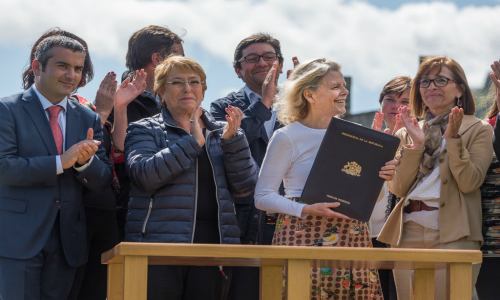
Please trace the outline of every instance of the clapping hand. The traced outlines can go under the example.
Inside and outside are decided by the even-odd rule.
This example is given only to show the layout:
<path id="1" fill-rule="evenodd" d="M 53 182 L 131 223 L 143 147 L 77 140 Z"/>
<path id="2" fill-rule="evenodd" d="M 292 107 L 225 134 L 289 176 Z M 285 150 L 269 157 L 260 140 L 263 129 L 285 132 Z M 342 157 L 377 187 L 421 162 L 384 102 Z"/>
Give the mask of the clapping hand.
<path id="1" fill-rule="evenodd" d="M 292 56 L 293 66 L 294 68 L 290 70 L 287 70 L 287 79 L 288 79 L 293 71 L 293 69 L 294 69 L 299 65 L 299 61 L 297 57 L 295 55 L 293 58 Z"/>
<path id="2" fill-rule="evenodd" d="M 97 91 L 95 101 L 96 113 L 100 115 L 101 121 L 103 123 L 106 121 L 114 106 L 115 102 L 115 96 L 117 85 L 116 78 L 116 74 L 113 72 L 108 72 L 102 81 Z"/>
<path id="3" fill-rule="evenodd" d="M 458 138 L 458 133 L 463 119 L 464 113 L 464 112 L 462 108 L 454 107 L 449 115 L 449 119 L 448 126 L 444 134 L 444 138 L 451 138 L 455 139 Z"/>
<path id="4" fill-rule="evenodd" d="M 376 111 L 375 114 L 374 119 L 372 123 L 372 129 L 379 131 L 383 130 L 382 129 L 383 121 L 383 113 L 379 111 Z"/>
<path id="5" fill-rule="evenodd" d="M 267 75 L 262 86 L 262 97 L 261 101 L 266 107 L 271 108 L 272 104 L 273 104 L 276 93 L 277 79 L 277 70 L 279 66 L 279 62 L 275 61 L 272 66 Z"/>
<path id="6" fill-rule="evenodd" d="M 490 73 L 490 77 L 492 82 L 495 86 L 496 88 L 496 94 L 495 101 L 498 109 L 499 108 L 500 110 L 500 63 L 499 61 L 495 61 L 491 66 L 493 73 Z"/>
<path id="7" fill-rule="evenodd" d="M 131 102 L 146 89 L 147 84 L 146 82 L 147 74 L 142 68 L 139 72 L 137 69 L 133 82 L 129 77 L 123 81 L 116 92 L 116 99 L 115 106 L 126 106 Z"/>
<path id="8" fill-rule="evenodd" d="M 93 156 L 98 149 L 98 146 L 102 143 L 97 140 L 93 140 L 93 129 L 89 127 L 87 134 L 87 139 L 79 142 L 75 144 L 65 151 L 60 157 L 62 164 L 63 169 L 67 169 L 73 166 L 78 162 L 78 164 L 83 165 Z"/>
<path id="9" fill-rule="evenodd" d="M 412 140 L 413 144 L 411 146 L 412 149 L 424 149 L 425 141 L 425 133 L 420 127 L 416 118 L 412 118 L 409 107 L 401 106 L 398 110 L 403 124 Z"/>
<path id="10" fill-rule="evenodd" d="M 226 116 L 227 124 L 224 128 L 223 132 L 222 137 L 225 140 L 229 140 L 235 137 L 237 133 L 238 128 L 240 127 L 242 118 L 243 116 L 243 112 L 238 108 L 233 106 L 229 106 L 229 107 L 225 109 L 227 114 Z"/>
<path id="11" fill-rule="evenodd" d="M 201 148 L 202 147 L 203 147 L 205 143 L 205 137 L 204 137 L 202 129 L 200 125 L 200 118 L 202 114 L 203 111 L 201 107 L 198 107 L 195 111 L 191 119 L 190 133 L 193 138 L 197 141 Z"/>

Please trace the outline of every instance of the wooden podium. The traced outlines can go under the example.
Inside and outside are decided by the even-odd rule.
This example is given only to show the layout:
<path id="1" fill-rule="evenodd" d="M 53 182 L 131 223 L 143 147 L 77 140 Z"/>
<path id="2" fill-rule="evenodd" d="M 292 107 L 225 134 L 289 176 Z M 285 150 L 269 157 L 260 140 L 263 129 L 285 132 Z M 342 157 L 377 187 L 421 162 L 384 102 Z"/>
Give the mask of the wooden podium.
<path id="1" fill-rule="evenodd" d="M 482 263 L 482 252 L 472 250 L 445 250 L 370 248 L 283 246 L 188 244 L 148 243 L 129 243 L 125 242 L 102 254 L 102 264 L 108 264 L 108 300 L 147 300 L 147 265 L 186 265 L 209 266 L 245 266 L 260 267 L 260 300 L 281 300 L 283 267 L 287 268 L 287 284 L 286 291 L 288 300 L 302 300 L 309 299 L 310 267 L 349 268 L 384 269 L 415 269 L 415 278 L 414 282 L 415 300 L 428 300 L 434 298 L 434 269 L 449 269 L 450 299 L 457 300 L 470 300 L 472 292 L 471 281 L 472 263 Z"/>

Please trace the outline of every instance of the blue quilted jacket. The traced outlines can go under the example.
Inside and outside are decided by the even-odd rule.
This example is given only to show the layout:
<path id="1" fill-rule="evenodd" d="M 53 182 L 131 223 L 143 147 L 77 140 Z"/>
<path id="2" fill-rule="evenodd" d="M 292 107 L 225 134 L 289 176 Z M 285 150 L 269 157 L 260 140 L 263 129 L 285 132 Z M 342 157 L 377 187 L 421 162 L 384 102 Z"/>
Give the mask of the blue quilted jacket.
<path id="1" fill-rule="evenodd" d="M 145 242 L 192 243 L 196 224 L 197 188 L 197 159 L 203 151 L 196 141 L 183 129 L 176 125 L 167 109 L 163 108 L 160 114 L 129 125 L 125 142 L 125 158 L 126 170 L 132 184 L 127 216 L 125 241 Z M 240 233 L 235 215 L 233 197 L 242 197 L 252 193 L 258 176 L 258 167 L 252 157 L 243 131 L 239 130 L 236 137 L 228 141 L 221 139 L 224 122 L 216 122 L 208 112 L 204 111 L 201 117 L 207 127 L 206 146 L 214 174 L 219 211 L 219 230 L 221 244 L 240 244 Z"/>

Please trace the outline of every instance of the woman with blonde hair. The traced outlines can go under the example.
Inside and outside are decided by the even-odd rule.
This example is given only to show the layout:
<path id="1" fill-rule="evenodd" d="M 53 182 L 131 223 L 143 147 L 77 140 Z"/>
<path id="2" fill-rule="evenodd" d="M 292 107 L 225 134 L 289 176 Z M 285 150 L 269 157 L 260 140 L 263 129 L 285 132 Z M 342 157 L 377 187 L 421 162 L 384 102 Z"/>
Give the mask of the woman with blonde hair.
<path id="1" fill-rule="evenodd" d="M 371 247 L 369 232 L 364 222 L 352 219 L 335 211 L 340 203 L 318 203 L 310 205 L 301 203 L 299 198 L 331 118 L 345 113 L 345 101 L 349 92 L 346 88 L 340 65 L 332 60 L 322 58 L 311 60 L 298 65 L 283 85 L 275 105 L 278 111 L 278 120 L 286 126 L 275 132 L 270 142 L 262 166 L 255 194 L 255 204 L 258 209 L 279 214 L 273 241 L 273 245 L 332 247 Z M 311 268 L 311 299 L 366 299 L 383 299 L 376 270 Z M 378 176 L 387 180 L 392 180 L 396 161 L 394 160 L 383 166 Z M 278 64 L 274 65 L 265 82 L 273 82 L 273 75 Z M 278 191 L 283 180 L 286 196 L 281 196 Z"/>
<path id="2" fill-rule="evenodd" d="M 411 116 L 408 108 L 400 107 L 401 117 L 405 127 L 396 133 L 401 140 L 394 180 L 388 183 L 389 190 L 397 196 L 403 198 L 396 206 L 387 220 L 379 236 L 378 240 L 396 247 L 405 248 L 478 250 L 483 242 L 481 230 L 481 201 L 480 188 L 485 178 L 493 153 L 492 141 L 493 133 L 492 126 L 474 116 L 475 102 L 464 72 L 460 65 L 453 59 L 441 56 L 429 58 L 422 62 L 414 79 L 410 95 L 411 112 L 416 118 L 425 118 L 419 122 Z M 394 274 L 399 300 L 410 299 L 412 293 L 410 283 L 410 270 L 395 270 Z M 435 299 L 446 299 L 446 270 L 436 270 L 435 275 Z M 472 268 L 472 288 L 473 290 L 481 264 L 474 264 Z"/>

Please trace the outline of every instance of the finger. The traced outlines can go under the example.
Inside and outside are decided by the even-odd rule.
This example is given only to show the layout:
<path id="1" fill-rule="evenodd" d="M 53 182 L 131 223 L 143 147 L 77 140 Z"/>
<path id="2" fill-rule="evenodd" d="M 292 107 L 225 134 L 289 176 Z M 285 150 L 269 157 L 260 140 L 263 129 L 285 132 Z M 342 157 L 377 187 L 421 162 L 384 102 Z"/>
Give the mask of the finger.
<path id="1" fill-rule="evenodd" d="M 397 165 L 398 161 L 397 159 L 393 159 L 393 160 L 386 162 L 385 166 L 386 164 L 386 166 L 395 165 L 393 166 Z"/>
<path id="2" fill-rule="evenodd" d="M 392 181 L 393 177 L 394 176 L 386 175 L 380 175 L 379 173 L 379 177 L 382 178 L 387 181 Z"/>
<path id="3" fill-rule="evenodd" d="M 100 84 L 99 89 L 105 89 L 106 84 L 107 86 L 107 81 L 108 81 L 110 76 L 110 72 L 108 72 L 103 79 Z"/>
<path id="4" fill-rule="evenodd" d="M 273 64 L 272 68 L 269 71 L 267 75 L 266 79 L 269 79 L 269 81 L 265 80 L 268 82 L 274 82 L 276 77 L 276 72 L 278 64 L 278 61 L 275 61 Z"/>
<path id="5" fill-rule="evenodd" d="M 131 79 L 132 78 L 128 77 L 120 84 L 119 89 L 124 89 L 128 86 L 131 81 Z"/>
<path id="6" fill-rule="evenodd" d="M 340 206 L 340 202 L 326 202 L 328 203 L 324 203 L 324 207 L 329 208 L 335 208 Z"/>
<path id="7" fill-rule="evenodd" d="M 295 56 L 293 57 L 292 58 L 294 69 L 298 64 L 299 66 L 299 61 L 297 57 Z"/>
<path id="8" fill-rule="evenodd" d="M 107 85 L 107 91 L 109 95 L 115 91 L 116 91 L 116 74 L 113 72 L 111 72 Z"/>
<path id="9" fill-rule="evenodd" d="M 493 71 L 495 76 L 496 76 L 497 80 L 500 80 L 500 63 L 499 61 L 495 61 L 491 66 L 491 67 Z"/>
<path id="10" fill-rule="evenodd" d="M 87 140 L 93 140 L 93 135 L 94 133 L 92 128 L 89 128 L 87 132 Z"/>
<path id="11" fill-rule="evenodd" d="M 230 106 L 231 110 L 236 113 L 236 114 L 240 120 L 243 118 L 243 112 L 240 108 L 232 106 Z"/>
<path id="12" fill-rule="evenodd" d="M 287 80 L 289 78 L 293 70 L 287 70 Z"/>

